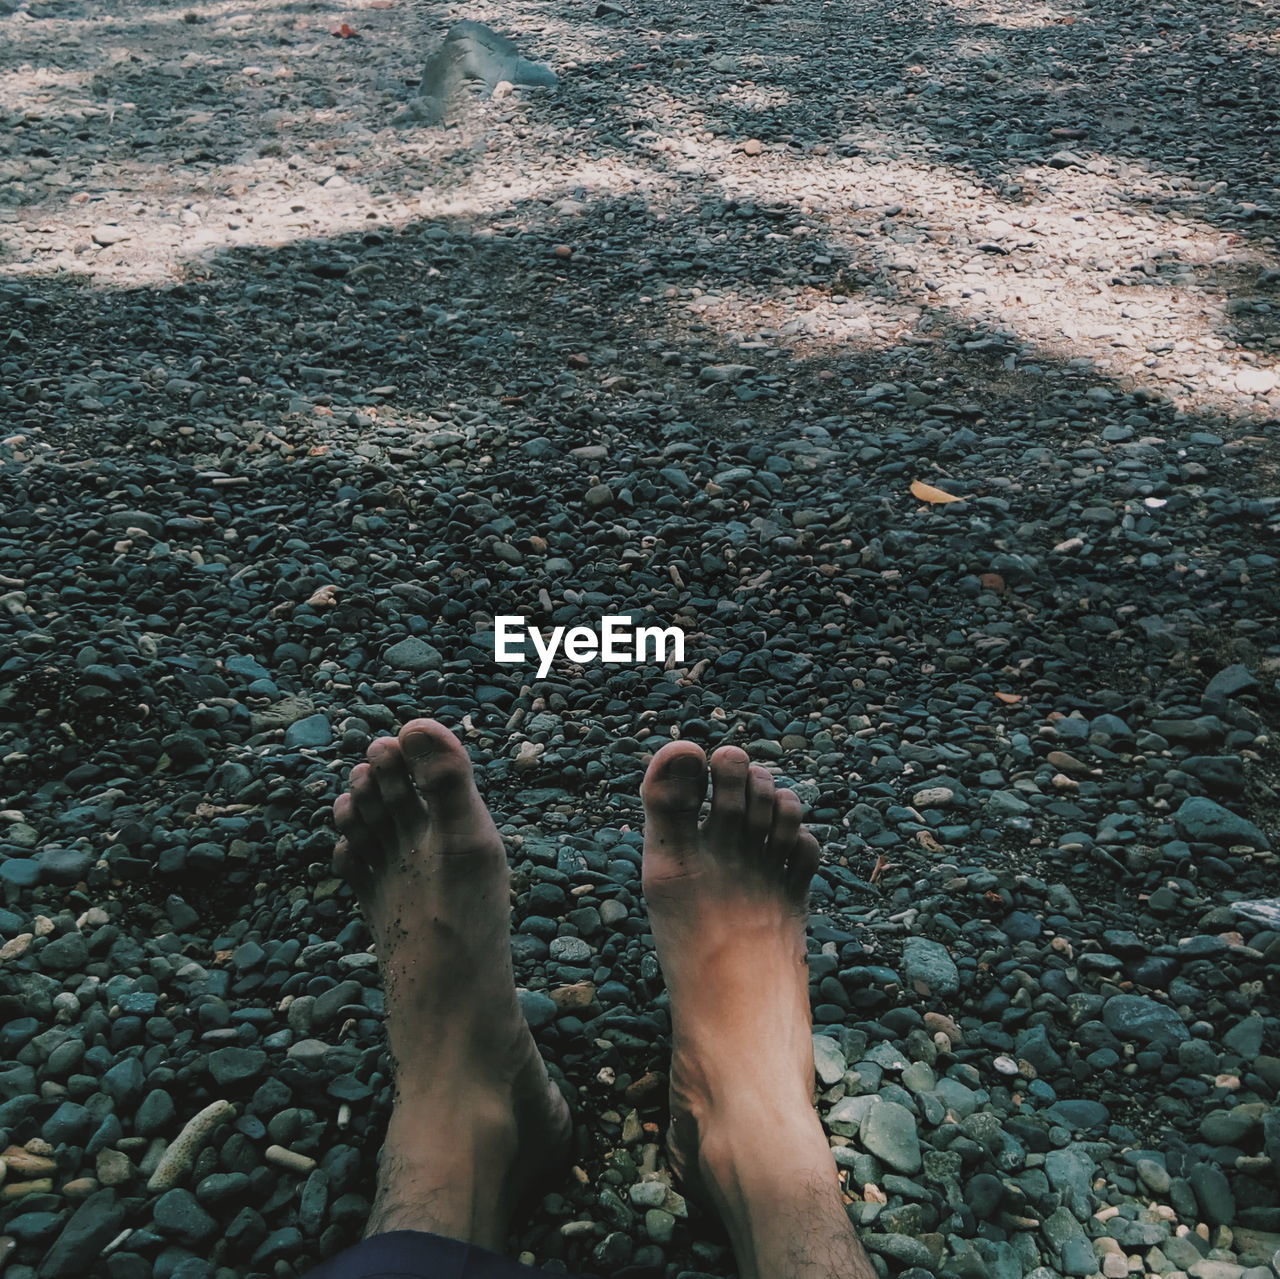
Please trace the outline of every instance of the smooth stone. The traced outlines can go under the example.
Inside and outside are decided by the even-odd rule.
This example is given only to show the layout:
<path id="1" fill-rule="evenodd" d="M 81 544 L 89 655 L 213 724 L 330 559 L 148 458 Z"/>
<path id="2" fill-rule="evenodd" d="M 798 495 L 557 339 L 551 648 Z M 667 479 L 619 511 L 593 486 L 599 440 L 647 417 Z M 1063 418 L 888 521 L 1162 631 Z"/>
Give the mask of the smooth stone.
<path id="1" fill-rule="evenodd" d="M 1223 1047 L 1248 1061 L 1254 1060 L 1262 1051 L 1265 1030 L 1263 1018 L 1259 1016 L 1247 1016 L 1228 1029 L 1222 1037 Z"/>
<path id="2" fill-rule="evenodd" d="M 864 1116 L 859 1129 L 859 1138 L 866 1150 L 898 1172 L 908 1175 L 918 1172 L 922 1165 L 921 1153 L 916 1120 L 909 1110 L 895 1102 L 877 1099 Z"/>
<path id="3" fill-rule="evenodd" d="M 1173 815 L 1174 824 L 1180 835 L 1189 842 L 1214 843 L 1225 845 L 1243 845 L 1260 850 L 1269 850 L 1271 846 L 1269 840 L 1258 826 L 1204 795 L 1186 798 Z"/>
<path id="4" fill-rule="evenodd" d="M 1122 1216 L 1117 1216 L 1107 1223 L 1108 1234 L 1127 1249 L 1133 1250 L 1150 1248 L 1162 1244 L 1168 1237 L 1171 1232 L 1168 1223 L 1126 1219 Z"/>
<path id="5" fill-rule="evenodd" d="M 387 648 L 383 655 L 385 661 L 394 668 L 417 673 L 439 669 L 444 660 L 441 652 L 418 636 L 410 636 Z"/>
<path id="6" fill-rule="evenodd" d="M 198 1246 L 211 1240 L 218 1231 L 218 1222 L 201 1207 L 194 1194 L 183 1188 L 174 1188 L 161 1195 L 153 1206 L 153 1218 L 158 1231 L 187 1246 Z"/>
<path id="7" fill-rule="evenodd" d="M 114 1102 L 117 1111 L 127 1113 L 135 1107 L 143 1092 L 145 1077 L 140 1059 L 130 1056 L 110 1067 L 101 1077 L 101 1086 Z"/>
<path id="8" fill-rule="evenodd" d="M 1065 1275 L 1079 1277 L 1088 1276 L 1099 1272 L 1100 1267 L 1091 1242 L 1082 1235 L 1067 1240 L 1060 1252 L 1062 1268 Z"/>
<path id="9" fill-rule="evenodd" d="M 1099 1126 L 1109 1121 L 1109 1112 L 1107 1107 L 1098 1102 L 1087 1099 L 1063 1099 L 1054 1103 L 1044 1112 L 1046 1116 L 1071 1129 L 1087 1129 Z"/>
<path id="10" fill-rule="evenodd" d="M 1137 1160 L 1136 1169 L 1138 1176 L 1143 1183 L 1153 1194 L 1162 1195 L 1168 1192 L 1171 1182 L 1171 1178 L 1166 1168 L 1161 1164 L 1152 1159 L 1143 1159 Z"/>
<path id="11" fill-rule="evenodd" d="M 1219 703 L 1247 692 L 1252 692 L 1260 687 L 1259 679 L 1243 664 L 1233 664 L 1223 668 L 1212 677 L 1205 688 L 1203 696 L 1206 703 Z"/>
<path id="12" fill-rule="evenodd" d="M 872 1232 L 860 1234 L 861 1241 L 870 1252 L 890 1257 L 902 1266 L 919 1268 L 932 1272 L 937 1269 L 937 1262 L 924 1242 L 909 1235 Z"/>
<path id="13" fill-rule="evenodd" d="M 816 1034 L 812 1036 L 814 1049 L 815 1069 L 818 1078 L 826 1086 L 831 1086 L 839 1082 L 843 1077 L 847 1068 L 847 1063 L 838 1043 L 829 1036 Z"/>
<path id="14" fill-rule="evenodd" d="M 957 1080 L 946 1076 L 937 1081 L 934 1090 L 935 1095 L 942 1099 L 948 1110 L 953 1112 L 958 1119 L 964 1119 L 976 1111 L 980 1101 L 976 1093 Z"/>
<path id="15" fill-rule="evenodd" d="M 1102 1021 L 1118 1038 L 1171 1048 L 1190 1038 L 1190 1032 L 1174 1009 L 1146 996 L 1119 994 L 1108 999 L 1102 1008 Z"/>
<path id="16" fill-rule="evenodd" d="M 673 1235 L 676 1222 L 675 1215 L 661 1208 L 651 1208 L 645 1211 L 644 1221 L 646 1234 L 650 1241 L 660 1245 L 669 1243 Z"/>
<path id="17" fill-rule="evenodd" d="M 289 725 L 284 734 L 284 745 L 289 748 L 319 748 L 330 744 L 333 739 L 332 726 L 326 714 L 318 713 L 300 719 Z"/>
<path id="18" fill-rule="evenodd" d="M 1022 911 L 1012 911 L 1005 918 L 1001 926 L 1006 935 L 1013 941 L 1032 941 L 1038 938 L 1043 930 L 1041 922 L 1029 913 Z"/>
<path id="19" fill-rule="evenodd" d="M 534 1031 L 552 1023 L 558 1014 L 558 1008 L 555 1002 L 546 994 L 525 989 L 518 989 L 517 998 L 526 1021 Z"/>
<path id="20" fill-rule="evenodd" d="M 1236 1199 L 1227 1178 L 1220 1168 L 1202 1163 L 1193 1168 L 1187 1176 L 1188 1181 L 1205 1220 L 1210 1225 L 1230 1225 L 1234 1219 L 1236 1211 Z"/>
<path id="21" fill-rule="evenodd" d="M 1243 1138 L 1258 1125 L 1261 1117 L 1253 1107 L 1241 1106 L 1231 1110 L 1221 1109 L 1208 1112 L 1200 1121 L 1199 1132 L 1202 1139 L 1212 1146 L 1238 1146 Z"/>
<path id="22" fill-rule="evenodd" d="M 254 658 L 244 655 L 238 655 L 225 659 L 224 666 L 227 671 L 249 681 L 260 679 L 271 679 L 272 675 L 270 671 Z"/>
<path id="23" fill-rule="evenodd" d="M 40 866 L 34 859 L 23 857 L 9 858 L 0 864 L 0 881 L 15 888 L 33 887 L 40 882 L 41 874 Z"/>
<path id="24" fill-rule="evenodd" d="M 1083 1147 L 1077 1144 L 1049 1151 L 1045 1154 L 1044 1169 L 1051 1185 L 1081 1203 L 1087 1203 L 1096 1164 L 1094 1160 Z"/>
<path id="25" fill-rule="evenodd" d="M 918 1061 L 909 1064 L 901 1073 L 901 1082 L 903 1086 L 913 1093 L 932 1093 L 937 1083 L 935 1072 L 926 1062 Z"/>
<path id="26" fill-rule="evenodd" d="M 947 948 L 940 943 L 926 938 L 908 936 L 903 947 L 903 969 L 908 984 L 920 983 L 927 987 L 930 995 L 944 997 L 956 993 L 959 989 L 959 971 Z"/>
<path id="27" fill-rule="evenodd" d="M 838 1135 L 851 1137 L 855 1136 L 867 1114 L 879 1102 L 879 1098 L 873 1094 L 864 1094 L 856 1096 L 843 1098 L 835 1104 L 827 1114 L 827 1122 Z"/>
<path id="28" fill-rule="evenodd" d="M 47 848 L 36 852 L 32 858 L 39 869 L 41 882 L 64 885 L 73 885 L 82 880 L 96 859 L 94 853 L 80 849 L 57 849 Z"/>
<path id="29" fill-rule="evenodd" d="M 114 1189 L 104 1188 L 89 1195 L 78 1206 L 38 1266 L 39 1279 L 78 1279 L 91 1273 L 101 1257 L 102 1251 L 118 1233 L 126 1217 L 126 1206 L 118 1201 Z"/>
<path id="30" fill-rule="evenodd" d="M 261 1050 L 229 1046 L 214 1050 L 209 1055 L 209 1067 L 215 1081 L 221 1087 L 230 1087 L 254 1078 L 265 1070 L 267 1063 L 267 1054 Z"/>
<path id="31" fill-rule="evenodd" d="M 55 938 L 48 942 L 39 953 L 38 958 L 40 966 L 54 972 L 65 973 L 82 971 L 88 961 L 89 951 L 87 940 L 77 931 L 72 931 Z"/>
<path id="32" fill-rule="evenodd" d="M 1040 1074 L 1049 1074 L 1062 1068 L 1063 1058 L 1050 1043 L 1046 1027 L 1041 1025 L 1026 1029 L 1018 1034 L 1015 1043 L 1015 1052 L 1018 1059 L 1028 1061 Z"/>
<path id="33" fill-rule="evenodd" d="M 1198 780 L 1208 789 L 1222 794 L 1237 795 L 1243 792 L 1245 784 L 1243 761 L 1239 756 L 1193 756 L 1179 761 L 1178 767 Z"/>
<path id="34" fill-rule="evenodd" d="M 1237 1263 L 1208 1258 L 1204 1258 L 1194 1262 L 1186 1272 L 1194 1279 L 1242 1279 L 1247 1268 Z"/>
<path id="35" fill-rule="evenodd" d="M 997 1211 L 1005 1193 L 1004 1186 L 999 1178 L 989 1173 L 977 1173 L 969 1178 L 964 1186 L 964 1198 L 978 1220 L 987 1220 Z"/>

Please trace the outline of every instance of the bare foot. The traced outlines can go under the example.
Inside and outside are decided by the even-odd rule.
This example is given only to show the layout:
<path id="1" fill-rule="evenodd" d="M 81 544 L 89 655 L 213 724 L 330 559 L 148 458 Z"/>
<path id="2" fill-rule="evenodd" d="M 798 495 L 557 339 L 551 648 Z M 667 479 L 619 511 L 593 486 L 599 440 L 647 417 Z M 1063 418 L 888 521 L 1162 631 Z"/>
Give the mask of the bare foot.
<path id="1" fill-rule="evenodd" d="M 396 1096 L 380 1167 L 379 1188 L 367 1235 L 398 1229 L 427 1230 L 499 1250 L 515 1203 L 565 1154 L 570 1126 L 565 1100 L 549 1080 L 516 999 L 509 943 L 509 871 L 500 836 L 476 789 L 467 753 L 451 732 L 437 721 L 420 719 L 403 726 L 398 738 L 375 739 L 333 810 L 340 835 L 333 868 L 352 882 L 373 935 L 386 988 L 388 1037 L 395 1068 Z"/>
<path id="2" fill-rule="evenodd" d="M 697 823 L 706 790 L 707 763 L 700 748 L 677 742 L 654 757 L 644 782 L 646 817 L 643 886 L 659 957 L 670 994 L 673 1028 L 671 1155 L 683 1179 L 698 1181 L 699 1152 L 705 1137 L 712 1136 L 718 1110 L 746 1101 L 742 1094 L 753 1087 L 759 1094 L 751 1103 L 809 1110 L 814 1076 L 805 938 L 808 883 L 819 862 L 816 840 L 801 828 L 802 805 L 791 790 L 776 792 L 771 774 L 736 747 L 723 747 L 712 756 L 713 796 L 708 820 Z"/>
<path id="3" fill-rule="evenodd" d="M 726 1221 L 744 1279 L 760 1276 L 875 1276 L 844 1211 L 830 1149 L 813 1106 L 814 1069 L 805 939 L 809 882 L 818 865 L 819 845 L 802 826 L 802 804 L 791 790 L 776 790 L 771 774 L 736 747 L 721 747 L 710 761 L 712 792 L 709 817 L 698 823 L 709 771 L 704 753 L 693 743 L 677 742 L 662 748 L 651 761 L 642 788 L 646 811 L 643 883 L 658 954 L 670 995 L 673 1033 L 669 1150 L 680 1177 L 714 1204 Z"/>

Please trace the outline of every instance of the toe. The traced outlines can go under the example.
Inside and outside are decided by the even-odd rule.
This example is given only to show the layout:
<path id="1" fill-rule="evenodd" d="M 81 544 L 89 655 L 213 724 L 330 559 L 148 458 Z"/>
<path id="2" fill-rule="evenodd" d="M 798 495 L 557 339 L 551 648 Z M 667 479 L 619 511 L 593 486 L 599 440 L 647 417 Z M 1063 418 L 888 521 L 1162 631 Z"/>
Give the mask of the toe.
<path id="1" fill-rule="evenodd" d="M 716 750 L 711 757 L 710 770 L 712 781 L 711 811 L 708 820 L 708 834 L 732 849 L 737 849 L 744 817 L 747 810 L 747 794 L 750 766 L 746 752 L 735 746 L 725 746 Z"/>
<path id="2" fill-rule="evenodd" d="M 345 792 L 336 799 L 333 808 L 333 812 L 335 824 L 340 833 L 347 838 L 349 842 L 359 842 L 363 829 L 363 823 L 356 808 L 352 794 Z"/>
<path id="3" fill-rule="evenodd" d="M 332 867 L 335 874 L 347 879 L 359 878 L 364 870 L 363 853 L 369 841 L 368 831 L 359 815 L 354 799 L 350 793 L 342 793 L 336 800 L 333 807 L 334 822 L 339 832 L 332 859 Z"/>
<path id="4" fill-rule="evenodd" d="M 353 883 L 361 883 L 365 877 L 368 869 L 361 857 L 357 854 L 351 841 L 347 836 L 342 836 L 336 843 L 331 862 L 331 868 L 334 874 Z"/>
<path id="5" fill-rule="evenodd" d="M 492 822 L 476 788 L 470 758 L 464 746 L 446 726 L 432 719 L 415 719 L 404 725 L 399 734 L 399 745 L 407 764 L 408 773 L 420 796 L 426 801 L 432 823 L 442 831 L 448 844 L 455 835 L 467 842 L 483 833 L 487 835 Z"/>
<path id="6" fill-rule="evenodd" d="M 786 883 L 788 893 L 799 906 L 807 905 L 810 883 L 820 863 L 820 847 L 815 837 L 808 830 L 801 830 L 796 838 L 788 865 Z"/>
<path id="7" fill-rule="evenodd" d="M 802 823 L 803 804 L 795 792 L 789 789 L 781 789 L 776 792 L 772 821 L 768 842 L 768 860 L 780 875 L 784 874 L 795 852 L 795 847 Z"/>
<path id="8" fill-rule="evenodd" d="M 743 832 L 744 852 L 749 858 L 756 859 L 763 857 L 774 819 L 776 796 L 775 783 L 769 770 L 760 764 L 749 765 L 746 786 L 745 827 Z"/>
<path id="9" fill-rule="evenodd" d="M 649 763 L 641 788 L 641 794 L 645 808 L 645 857 L 647 869 L 673 873 L 679 868 L 658 863 L 666 858 L 675 858 L 679 861 L 696 850 L 698 817 L 706 792 L 707 764 L 703 750 L 693 742 L 675 741 L 660 748 Z"/>
<path id="10" fill-rule="evenodd" d="M 384 804 L 388 807 L 391 818 L 400 826 L 420 823 L 423 816 L 422 805 L 409 772 L 404 753 L 397 739 L 388 737 L 375 739 L 368 749 L 367 759 Z"/>
<path id="11" fill-rule="evenodd" d="M 352 769 L 350 777 L 350 794 L 360 821 L 368 831 L 372 839 L 377 840 L 385 830 L 389 822 L 389 815 L 374 773 L 369 763 L 359 763 Z"/>

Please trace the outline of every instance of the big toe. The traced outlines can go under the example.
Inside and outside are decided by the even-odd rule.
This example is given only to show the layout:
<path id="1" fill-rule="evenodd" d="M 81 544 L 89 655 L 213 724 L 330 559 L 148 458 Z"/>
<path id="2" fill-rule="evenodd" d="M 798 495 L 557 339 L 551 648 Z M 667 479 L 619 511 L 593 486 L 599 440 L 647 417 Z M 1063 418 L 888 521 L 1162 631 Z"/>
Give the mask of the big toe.
<path id="1" fill-rule="evenodd" d="M 464 746 L 446 726 L 433 719 L 415 719 L 404 725 L 399 734 L 399 744 L 415 787 L 426 802 L 432 822 L 446 831 L 452 827 L 462 829 L 489 825 L 488 814 L 476 788 L 470 758 Z"/>
<path id="2" fill-rule="evenodd" d="M 697 843 L 698 821 L 707 786 L 707 761 L 703 750 L 691 741 L 676 741 L 661 747 L 649 763 L 641 788 L 641 794 L 646 812 L 646 858 L 692 852 Z"/>

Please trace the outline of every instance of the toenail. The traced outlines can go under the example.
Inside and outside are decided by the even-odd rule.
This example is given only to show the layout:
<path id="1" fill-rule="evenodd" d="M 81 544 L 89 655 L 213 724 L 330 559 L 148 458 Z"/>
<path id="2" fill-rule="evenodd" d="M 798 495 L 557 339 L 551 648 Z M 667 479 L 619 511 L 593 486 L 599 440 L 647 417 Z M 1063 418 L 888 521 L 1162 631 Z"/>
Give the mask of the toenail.
<path id="1" fill-rule="evenodd" d="M 698 757 L 686 754 L 681 754 L 667 764 L 665 771 L 669 776 L 691 780 L 696 780 L 701 776 L 703 769 L 703 761 Z"/>

